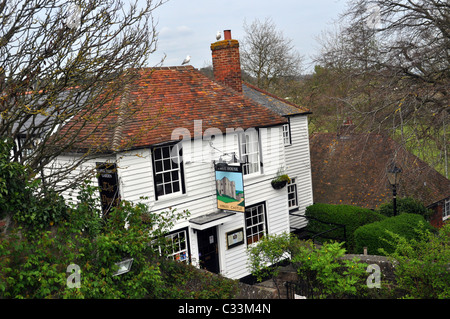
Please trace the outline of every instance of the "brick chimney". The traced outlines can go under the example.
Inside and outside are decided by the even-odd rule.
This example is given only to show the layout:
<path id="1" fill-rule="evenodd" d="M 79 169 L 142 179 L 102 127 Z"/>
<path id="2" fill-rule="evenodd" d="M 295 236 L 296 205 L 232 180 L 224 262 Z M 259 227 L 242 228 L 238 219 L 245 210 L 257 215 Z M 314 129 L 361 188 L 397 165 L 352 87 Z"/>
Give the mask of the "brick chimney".
<path id="1" fill-rule="evenodd" d="M 224 40 L 215 42 L 211 44 L 213 68 L 215 80 L 230 87 L 239 92 L 242 92 L 242 85 L 240 61 L 239 48 L 239 42 L 231 38 L 231 30 L 224 30 Z"/>

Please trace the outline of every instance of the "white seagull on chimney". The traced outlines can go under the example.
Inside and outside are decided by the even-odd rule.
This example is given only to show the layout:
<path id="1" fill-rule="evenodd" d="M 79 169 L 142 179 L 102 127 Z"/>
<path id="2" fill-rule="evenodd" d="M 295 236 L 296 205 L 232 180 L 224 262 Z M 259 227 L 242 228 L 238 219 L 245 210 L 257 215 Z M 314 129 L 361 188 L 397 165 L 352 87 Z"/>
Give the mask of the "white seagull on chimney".
<path id="1" fill-rule="evenodd" d="M 182 63 L 182 65 L 189 63 L 191 57 L 188 55 L 184 60 Z"/>
<path id="2" fill-rule="evenodd" d="M 221 32 L 219 31 L 217 31 L 216 36 L 216 40 L 219 40 L 221 37 Z"/>

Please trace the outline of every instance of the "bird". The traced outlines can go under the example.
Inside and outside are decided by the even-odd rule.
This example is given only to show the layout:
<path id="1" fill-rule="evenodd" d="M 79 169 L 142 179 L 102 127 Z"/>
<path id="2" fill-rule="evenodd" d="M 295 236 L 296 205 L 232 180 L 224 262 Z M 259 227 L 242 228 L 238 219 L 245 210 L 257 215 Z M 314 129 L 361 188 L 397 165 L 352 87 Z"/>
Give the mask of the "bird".
<path id="1" fill-rule="evenodd" d="M 188 55 L 184 60 L 182 63 L 182 65 L 189 63 L 191 57 Z"/>
<path id="2" fill-rule="evenodd" d="M 219 31 L 217 31 L 216 36 L 216 40 L 220 40 L 221 36 L 221 32 Z"/>

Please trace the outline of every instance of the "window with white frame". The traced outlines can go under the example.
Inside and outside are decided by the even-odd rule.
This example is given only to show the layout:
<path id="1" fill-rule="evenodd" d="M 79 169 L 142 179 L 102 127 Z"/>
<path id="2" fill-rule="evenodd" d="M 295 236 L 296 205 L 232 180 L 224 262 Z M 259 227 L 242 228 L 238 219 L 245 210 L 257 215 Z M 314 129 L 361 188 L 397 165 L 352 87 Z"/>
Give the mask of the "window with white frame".
<path id="1" fill-rule="evenodd" d="M 443 220 L 447 220 L 445 219 L 449 218 L 450 214 L 450 199 L 446 200 L 445 200 L 443 212 Z"/>
<path id="2" fill-rule="evenodd" d="M 153 157 L 154 179 L 156 200 L 157 199 L 162 196 L 170 194 L 179 193 L 183 193 L 182 167 L 180 151 L 178 144 L 158 147 L 153 148 Z"/>
<path id="3" fill-rule="evenodd" d="M 288 205 L 289 209 L 293 209 L 298 208 L 298 202 L 297 189 L 296 178 L 291 178 L 290 181 L 287 186 L 288 196 Z"/>
<path id="4" fill-rule="evenodd" d="M 182 231 L 177 231 L 170 234 L 165 237 L 165 242 L 162 246 L 154 246 L 156 250 L 160 256 L 164 256 L 171 259 L 182 262 L 187 262 L 188 258 L 188 252 L 187 237 L 186 230 L 180 230 Z"/>
<path id="5" fill-rule="evenodd" d="M 245 211 L 246 236 L 247 240 L 247 245 L 250 245 L 260 240 L 267 232 L 266 227 L 266 219 L 265 204 L 261 203 L 246 208 Z"/>
<path id="6" fill-rule="evenodd" d="M 291 145 L 290 129 L 290 125 L 288 124 L 284 124 L 282 128 L 283 137 L 283 141 L 284 145 Z"/>
<path id="7" fill-rule="evenodd" d="M 259 143 L 258 134 L 256 130 L 251 130 L 244 133 L 240 134 L 239 138 L 240 144 L 241 161 L 243 162 L 243 174 L 248 175 L 254 173 L 259 172 L 260 163 L 259 156 Z"/>

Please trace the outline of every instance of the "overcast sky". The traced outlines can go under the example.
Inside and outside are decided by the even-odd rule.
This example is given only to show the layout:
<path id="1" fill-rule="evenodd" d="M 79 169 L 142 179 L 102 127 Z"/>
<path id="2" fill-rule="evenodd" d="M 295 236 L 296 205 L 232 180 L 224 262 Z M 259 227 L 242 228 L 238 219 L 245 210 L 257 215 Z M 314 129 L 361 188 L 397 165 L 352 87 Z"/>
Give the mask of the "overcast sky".
<path id="1" fill-rule="evenodd" d="M 305 57 L 306 62 L 310 62 L 310 56 L 316 53 L 318 46 L 316 38 L 322 31 L 331 27 L 333 22 L 345 8 L 347 0 L 208 0 L 170 0 L 154 11 L 159 38 L 157 51 L 153 55 L 150 61 L 150 65 L 154 65 L 160 61 L 165 53 L 167 56 L 163 65 L 168 66 L 180 65 L 187 55 L 191 56 L 190 64 L 196 68 L 200 68 L 212 63 L 211 58 L 210 44 L 216 41 L 215 37 L 216 31 L 231 30 L 232 39 L 242 40 L 244 34 L 243 25 L 245 20 L 248 25 L 256 19 L 263 20 L 270 16 L 278 30 L 283 32 L 286 37 L 292 39 L 297 51 Z M 309 70 L 313 69 L 311 65 L 304 65 Z"/>

